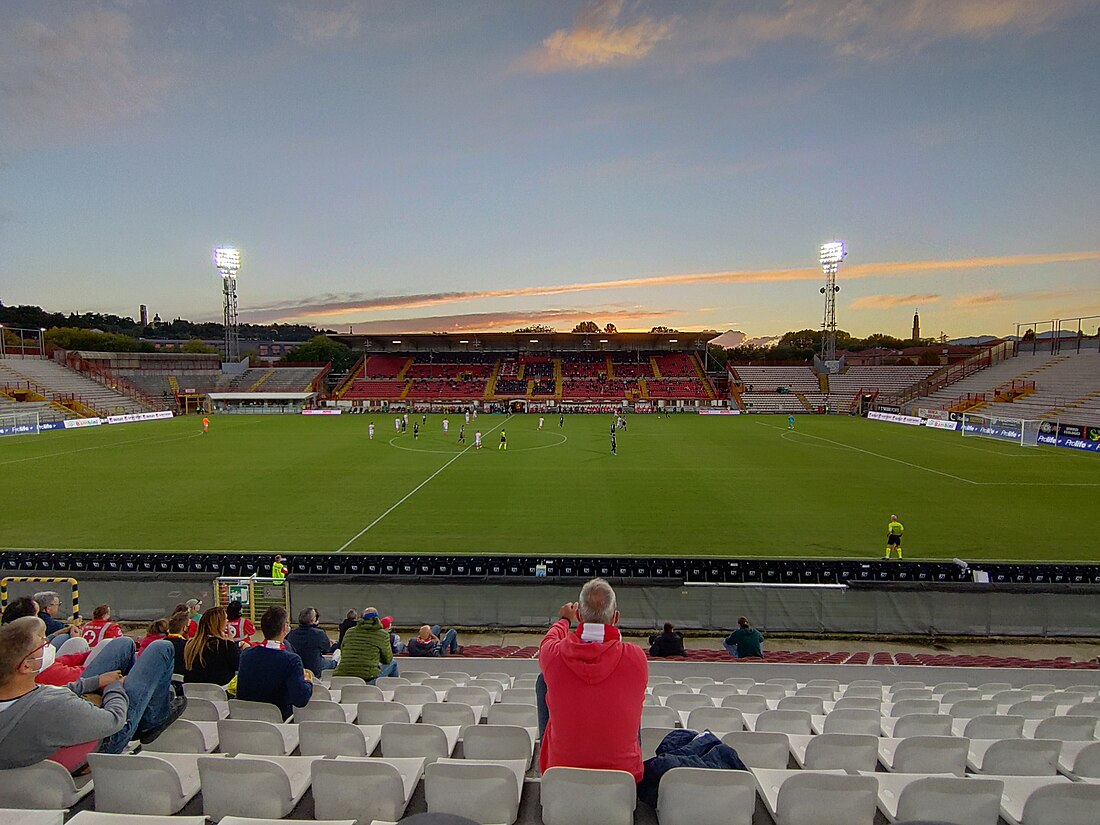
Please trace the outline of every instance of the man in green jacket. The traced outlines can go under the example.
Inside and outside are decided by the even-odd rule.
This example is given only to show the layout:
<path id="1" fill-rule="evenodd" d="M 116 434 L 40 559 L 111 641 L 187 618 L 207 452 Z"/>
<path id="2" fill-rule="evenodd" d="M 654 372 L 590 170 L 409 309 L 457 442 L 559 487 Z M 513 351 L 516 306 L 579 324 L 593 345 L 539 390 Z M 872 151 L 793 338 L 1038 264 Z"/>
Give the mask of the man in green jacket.
<path id="1" fill-rule="evenodd" d="M 753 627 L 747 618 L 743 616 L 738 619 L 738 627 L 723 641 L 723 645 L 729 654 L 735 658 L 763 658 L 762 645 L 764 638 L 760 631 Z"/>
<path id="2" fill-rule="evenodd" d="M 354 676 L 359 677 L 370 683 L 380 676 L 398 676 L 398 670 L 387 631 L 383 629 L 378 612 L 374 607 L 368 607 L 355 625 L 347 631 L 340 647 L 340 661 L 334 672 L 334 676 Z"/>

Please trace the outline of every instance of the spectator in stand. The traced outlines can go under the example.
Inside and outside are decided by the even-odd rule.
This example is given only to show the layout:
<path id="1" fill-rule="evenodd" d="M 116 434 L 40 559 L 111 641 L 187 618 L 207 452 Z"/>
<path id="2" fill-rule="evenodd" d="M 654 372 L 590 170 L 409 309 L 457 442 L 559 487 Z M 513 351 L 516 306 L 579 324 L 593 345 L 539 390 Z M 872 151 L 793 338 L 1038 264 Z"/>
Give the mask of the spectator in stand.
<path id="1" fill-rule="evenodd" d="M 746 617 L 742 616 L 738 620 L 739 627 L 735 630 L 723 641 L 723 645 L 732 658 L 763 658 L 762 645 L 764 638 L 763 634 L 752 625 Z"/>
<path id="2" fill-rule="evenodd" d="M 314 607 L 307 607 L 298 614 L 298 626 L 289 632 L 285 640 L 301 659 L 304 667 L 315 674 L 320 675 L 324 669 L 334 667 L 332 654 L 339 646 L 330 640 L 326 632 L 319 627 L 319 613 Z"/>
<path id="3" fill-rule="evenodd" d="M 337 647 L 341 647 L 346 633 L 357 623 L 360 614 L 355 610 L 349 610 L 346 614 L 345 619 L 340 623 Z"/>
<path id="4" fill-rule="evenodd" d="M 644 775 L 638 734 L 648 679 L 648 664 L 643 649 L 623 642 L 617 626 L 619 618 L 614 590 L 605 580 L 596 578 L 583 585 L 578 603 L 567 603 L 559 609 L 559 620 L 553 624 L 539 646 L 540 677 L 535 686 L 542 740 L 540 752 L 540 771 L 557 766 L 629 771 L 638 783 Z M 570 622 L 577 622 L 576 631 L 570 632 Z"/>
<path id="5" fill-rule="evenodd" d="M 243 646 L 249 646 L 256 631 L 254 626 L 250 619 L 242 616 L 243 606 L 241 600 L 233 600 L 226 606 L 227 624 L 227 633 L 228 637 Z"/>
<path id="6" fill-rule="evenodd" d="M 152 642 L 168 638 L 169 628 L 169 618 L 161 618 L 154 621 L 148 626 L 146 634 L 138 643 L 137 650 L 137 654 L 139 657 Z"/>
<path id="7" fill-rule="evenodd" d="M 407 649 L 408 654 L 415 657 L 444 656 L 463 653 L 464 647 L 457 643 L 457 631 L 451 628 L 444 633 L 439 625 L 430 626 L 425 625 L 420 628 L 419 634 L 408 642 Z"/>
<path id="8" fill-rule="evenodd" d="M 82 637 L 93 650 L 99 647 L 103 642 L 123 635 L 121 627 L 116 623 L 111 622 L 111 607 L 107 604 L 101 604 L 94 609 L 93 619 L 82 627 Z"/>
<path id="9" fill-rule="evenodd" d="M 36 616 L 39 612 L 39 606 L 32 597 L 21 597 L 11 601 L 4 609 L 0 620 L 0 624 L 6 624 L 16 619 L 28 616 Z"/>
<path id="10" fill-rule="evenodd" d="M 187 640 L 185 634 L 190 618 L 185 606 L 182 610 L 175 611 L 168 619 L 168 641 L 172 644 L 175 654 L 174 673 L 183 675 L 185 669 L 184 660 L 184 652 Z"/>
<path id="11" fill-rule="evenodd" d="M 24 617 L 0 627 L 0 770 L 31 765 L 50 759 L 75 772 L 86 760 L 87 754 L 97 749 L 109 753 L 121 753 L 133 737 L 150 743 L 185 710 L 186 698 L 172 695 L 171 681 L 171 646 L 159 641 L 150 646 L 148 655 L 131 667 L 124 680 L 120 670 L 103 673 L 87 672 L 63 689 L 35 684 L 37 677 L 51 666 L 56 653 L 46 638 L 44 623 L 36 617 Z M 82 698 L 99 693 L 98 705 Z M 121 639 L 106 643 L 110 647 L 120 647 Z"/>
<path id="12" fill-rule="evenodd" d="M 70 637 L 62 632 L 68 631 L 72 635 L 80 635 L 72 632 L 72 628 L 56 618 L 60 608 L 60 595 L 54 591 L 43 591 L 36 593 L 33 597 L 39 608 L 38 616 L 45 624 L 47 637 L 53 642 L 56 647 L 60 647 Z"/>
<path id="13" fill-rule="evenodd" d="M 187 638 L 190 639 L 194 638 L 198 630 L 198 625 L 202 615 L 202 607 L 203 603 L 201 599 L 192 599 L 187 600 L 185 606 L 189 614 L 189 623 L 187 633 Z"/>
<path id="14" fill-rule="evenodd" d="M 215 607 L 203 613 L 196 635 L 187 641 L 184 650 L 184 680 L 188 683 L 210 683 L 226 686 L 237 673 L 241 647 L 226 635 L 227 618 L 225 608 Z"/>
<path id="15" fill-rule="evenodd" d="M 302 660 L 297 654 L 286 649 L 283 641 L 290 630 L 286 609 L 273 605 L 261 616 L 261 631 L 265 641 L 241 652 L 236 697 L 243 700 L 265 702 L 278 706 L 285 720 L 293 713 L 293 707 L 304 707 L 309 701 L 313 692 L 312 682 L 313 674 L 303 669 Z"/>
<path id="16" fill-rule="evenodd" d="M 393 616 L 387 616 L 381 618 L 381 624 L 384 630 L 388 633 L 392 650 L 394 654 L 401 654 L 406 652 L 407 648 L 406 644 L 401 641 L 399 634 L 392 630 Z"/>
<path id="17" fill-rule="evenodd" d="M 334 672 L 334 676 L 356 676 L 371 684 L 380 676 L 398 676 L 398 669 L 387 633 L 383 630 L 377 610 L 373 607 L 368 607 L 356 625 L 346 633 L 341 652 L 341 659 Z"/>
<path id="18" fill-rule="evenodd" d="M 673 624 L 665 622 L 662 633 L 650 637 L 650 657 L 687 657 L 683 641 L 683 634 L 674 630 Z"/>

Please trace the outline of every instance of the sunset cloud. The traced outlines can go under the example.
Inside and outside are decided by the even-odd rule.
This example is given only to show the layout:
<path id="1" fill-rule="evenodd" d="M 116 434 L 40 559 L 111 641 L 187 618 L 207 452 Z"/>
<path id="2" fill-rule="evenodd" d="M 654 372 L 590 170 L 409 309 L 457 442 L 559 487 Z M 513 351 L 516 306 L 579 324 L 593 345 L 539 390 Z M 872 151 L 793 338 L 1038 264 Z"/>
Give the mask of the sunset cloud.
<path id="1" fill-rule="evenodd" d="M 958 308 L 974 308 L 1025 301 L 1036 301 L 1064 299 L 1069 295 L 1082 290 L 1038 290 L 1015 292 L 987 291 L 979 293 L 960 295 L 952 299 L 951 306 Z"/>
<path id="2" fill-rule="evenodd" d="M 353 327 L 355 334 L 405 334 L 439 332 L 508 331 L 537 324 L 568 329 L 582 321 L 598 319 L 601 324 L 612 323 L 625 331 L 635 324 L 640 328 L 648 329 L 680 313 L 677 309 L 616 310 L 565 309 L 474 313 L 380 320 L 355 323 Z"/>
<path id="3" fill-rule="evenodd" d="M 572 29 L 559 29 L 542 41 L 541 45 L 524 56 L 520 65 L 530 70 L 544 73 L 623 65 L 633 63 L 648 55 L 657 43 L 668 38 L 672 29 L 672 19 L 658 21 L 645 15 L 633 23 L 619 25 L 619 19 L 623 12 L 624 0 L 599 0 L 577 12 Z"/>
<path id="4" fill-rule="evenodd" d="M 862 296 L 856 299 L 848 307 L 852 309 L 888 309 L 900 306 L 911 306 L 915 307 L 920 304 L 929 304 L 941 301 L 942 295 L 931 293 L 923 294 L 895 295 L 872 295 Z"/>
<path id="5" fill-rule="evenodd" d="M 596 281 L 592 282 L 476 291 L 455 291 L 378 296 L 353 293 L 317 296 L 248 309 L 249 320 L 254 322 L 287 321 L 311 318 L 337 318 L 348 315 L 452 304 L 472 300 L 549 296 L 611 290 L 713 284 L 819 281 L 822 276 L 817 266 L 781 269 L 743 270 L 681 274 Z M 842 267 L 842 277 L 847 280 L 883 277 L 942 274 L 948 272 L 1081 262 L 1100 261 L 1100 251 L 980 257 L 966 259 L 868 263 Z"/>

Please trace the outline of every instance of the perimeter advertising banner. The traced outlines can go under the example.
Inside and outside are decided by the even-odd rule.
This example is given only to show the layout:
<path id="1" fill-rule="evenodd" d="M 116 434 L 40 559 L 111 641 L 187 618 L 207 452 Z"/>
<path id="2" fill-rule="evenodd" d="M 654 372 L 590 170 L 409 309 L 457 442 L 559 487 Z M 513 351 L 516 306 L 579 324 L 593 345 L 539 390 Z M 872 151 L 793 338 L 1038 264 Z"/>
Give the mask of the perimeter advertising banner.
<path id="1" fill-rule="evenodd" d="M 962 428 L 964 434 L 981 435 L 998 439 L 1019 442 L 1022 437 L 1022 432 L 1018 425 L 1005 421 L 988 421 L 979 422 L 968 419 L 963 421 Z"/>
<path id="2" fill-rule="evenodd" d="M 1055 442 L 1057 446 L 1100 453 L 1100 426 L 1095 426 L 1068 424 L 1059 424 Z"/>

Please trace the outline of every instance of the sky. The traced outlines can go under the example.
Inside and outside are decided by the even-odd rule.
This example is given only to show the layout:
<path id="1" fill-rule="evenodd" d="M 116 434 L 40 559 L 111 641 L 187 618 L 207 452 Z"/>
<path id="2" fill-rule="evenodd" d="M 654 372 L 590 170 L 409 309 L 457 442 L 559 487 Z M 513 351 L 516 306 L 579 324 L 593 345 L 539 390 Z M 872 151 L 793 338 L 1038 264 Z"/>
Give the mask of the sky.
<path id="1" fill-rule="evenodd" d="M 761 337 L 822 324 L 820 243 L 841 238 L 849 254 L 839 273 L 838 326 L 860 336 L 879 331 L 905 337 L 919 308 L 923 335 L 1011 334 L 1019 323 L 1100 313 L 1100 0 L 545 0 L 343 0 L 304 2 L 261 0 L 8 0 L 0 5 L 0 301 L 63 311 L 100 311 L 136 317 L 141 302 L 165 318 L 221 319 L 221 284 L 211 262 L 214 245 L 236 245 L 243 255 L 238 290 L 242 322 L 301 322 L 356 332 L 490 331 L 538 323 L 565 330 L 588 318 L 622 328 L 736 329 Z"/>

